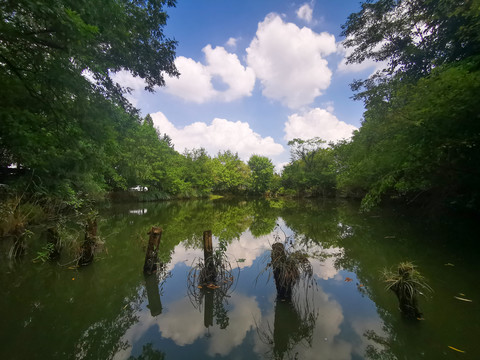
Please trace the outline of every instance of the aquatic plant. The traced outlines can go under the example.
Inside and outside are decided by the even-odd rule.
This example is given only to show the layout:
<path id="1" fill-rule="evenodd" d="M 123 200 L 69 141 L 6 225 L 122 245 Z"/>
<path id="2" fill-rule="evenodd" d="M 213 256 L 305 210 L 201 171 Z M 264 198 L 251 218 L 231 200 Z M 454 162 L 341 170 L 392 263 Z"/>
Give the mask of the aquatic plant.
<path id="1" fill-rule="evenodd" d="M 270 255 L 270 261 L 262 271 L 259 276 L 265 271 L 269 271 L 269 280 L 272 272 L 277 290 L 277 298 L 283 300 L 291 300 L 294 288 L 302 278 L 306 283 L 310 283 L 313 278 L 313 271 L 312 266 L 309 260 L 310 255 L 307 252 L 300 249 L 294 249 L 294 240 L 293 235 L 288 237 L 282 229 L 278 228 L 282 233 L 284 238 L 277 232 L 274 236 L 274 241 Z"/>
<path id="2" fill-rule="evenodd" d="M 204 326 L 207 328 L 213 325 L 213 318 L 215 318 L 217 323 L 221 329 L 225 329 L 229 323 L 228 313 L 225 306 L 230 293 L 234 290 L 234 285 L 238 275 L 234 277 L 234 272 L 226 252 L 226 243 L 222 240 L 214 251 L 211 242 L 211 230 L 204 232 L 204 259 L 199 258 L 195 259 L 189 272 L 187 278 L 187 286 L 189 299 L 195 308 L 200 308 L 203 304 L 204 310 Z"/>
<path id="3" fill-rule="evenodd" d="M 195 259 L 193 264 L 188 274 L 188 286 L 189 292 L 195 299 L 198 292 L 196 289 L 208 288 L 211 289 L 217 289 L 226 294 L 234 281 L 233 269 L 226 253 L 226 245 L 221 241 L 218 247 L 211 255 L 203 259 L 199 258 Z"/>
<path id="4" fill-rule="evenodd" d="M 392 290 L 396 295 L 400 304 L 400 310 L 405 316 L 420 319 L 422 315 L 418 308 L 418 295 L 424 295 L 421 290 L 430 292 L 434 290 L 426 283 L 425 279 L 416 268 L 414 264 L 410 262 L 402 262 L 397 267 L 397 272 L 385 268 L 382 272 L 383 281 L 387 284 L 385 289 Z"/>

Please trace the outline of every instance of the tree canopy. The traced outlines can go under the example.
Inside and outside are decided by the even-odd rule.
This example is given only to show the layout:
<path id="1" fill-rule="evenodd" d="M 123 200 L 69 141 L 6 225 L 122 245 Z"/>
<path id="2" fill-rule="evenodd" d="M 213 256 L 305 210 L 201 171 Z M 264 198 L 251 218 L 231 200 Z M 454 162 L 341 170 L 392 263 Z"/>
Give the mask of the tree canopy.
<path id="1" fill-rule="evenodd" d="M 164 38 L 162 29 L 168 19 L 163 6 L 175 6 L 175 1 L 155 0 L 139 1 L 117 0 L 93 1 L 19 0 L 1 2 L 0 7 L 0 134 L 0 167 L 5 174 L 9 165 L 14 164 L 28 175 L 25 180 L 49 191 L 93 193 L 105 189 L 107 177 L 125 183 L 117 172 L 118 151 L 129 144 L 122 143 L 123 139 L 140 130 L 140 120 L 135 110 L 123 96 L 127 90 L 112 81 L 111 74 L 121 70 L 126 70 L 144 79 L 148 90 L 164 85 L 164 76 L 179 76 L 174 64 L 176 41 Z"/>

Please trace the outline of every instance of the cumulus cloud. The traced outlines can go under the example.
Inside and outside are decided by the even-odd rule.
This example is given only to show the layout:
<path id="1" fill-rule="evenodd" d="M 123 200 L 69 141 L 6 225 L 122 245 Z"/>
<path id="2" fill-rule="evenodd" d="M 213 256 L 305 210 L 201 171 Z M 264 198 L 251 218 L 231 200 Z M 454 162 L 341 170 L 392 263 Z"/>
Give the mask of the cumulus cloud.
<path id="1" fill-rule="evenodd" d="M 330 85 L 332 73 L 324 57 L 337 51 L 334 36 L 325 32 L 319 34 L 306 27 L 300 28 L 292 23 L 285 23 L 279 15 L 273 13 L 266 16 L 263 22 L 259 23 L 256 35 L 246 50 L 248 66 L 254 70 L 256 75 L 261 81 L 263 88 L 263 96 L 280 101 L 291 108 L 298 108 L 311 103 Z"/>
<path id="2" fill-rule="evenodd" d="M 192 59 L 181 56 L 175 60 L 175 64 L 181 75 L 177 78 L 166 78 L 166 84 L 165 91 L 169 93 L 182 98 L 186 100 L 198 103 L 202 103 L 211 100 L 216 96 L 217 92 L 214 88 L 212 82 L 212 77 L 208 70 L 208 68 Z"/>
<path id="3" fill-rule="evenodd" d="M 231 323 L 235 324 L 235 326 L 230 326 L 225 329 L 220 329 L 217 324 L 209 329 L 210 340 L 208 346 L 208 354 L 211 356 L 218 354 L 225 356 L 229 354 L 233 348 L 242 343 L 248 331 L 254 329 L 255 323 L 254 319 L 260 317 L 260 310 L 257 302 L 254 297 L 248 297 L 242 294 L 236 294 L 229 302 L 230 310 L 228 314 Z M 168 310 L 159 316 L 157 320 L 158 327 L 163 337 L 172 339 L 177 345 L 183 346 L 191 344 L 205 334 L 206 330 L 204 326 L 204 314 L 193 307 L 189 299 L 185 297 L 173 303 L 168 304 Z"/>
<path id="4" fill-rule="evenodd" d="M 163 113 L 158 112 L 151 114 L 155 126 L 163 133 L 167 133 L 171 137 L 176 149 L 181 152 L 185 149 L 189 149 L 202 147 L 206 149 L 209 154 L 214 155 L 221 151 L 230 150 L 233 152 L 237 152 L 242 160 L 247 161 L 251 155 L 256 154 L 268 157 L 278 155 L 284 151 L 283 146 L 275 142 L 272 137 L 262 137 L 251 129 L 249 123 L 237 121 L 235 122 L 224 119 L 216 118 L 209 124 L 202 122 L 196 122 L 182 128 L 178 128 L 168 120 Z"/>
<path id="5" fill-rule="evenodd" d="M 271 238 L 270 234 L 256 238 L 252 235 L 249 230 L 244 232 L 237 241 L 233 241 L 228 247 L 228 255 L 232 255 L 235 259 L 244 259 L 244 261 L 236 264 L 239 268 L 244 268 L 252 266 L 253 262 L 260 256 L 270 249 Z M 252 246 L 253 243 L 256 246 Z"/>
<path id="6" fill-rule="evenodd" d="M 310 4 L 306 3 L 299 8 L 296 13 L 298 17 L 299 18 L 307 22 L 307 23 L 311 23 L 312 21 L 313 9 Z"/>
<path id="7" fill-rule="evenodd" d="M 351 137 L 354 130 L 358 129 L 354 126 L 339 120 L 337 117 L 327 110 L 320 108 L 315 108 L 303 114 L 296 113 L 289 116 L 284 128 L 286 140 L 291 140 L 295 138 L 308 139 L 315 137 L 319 137 L 328 142 L 343 139 L 347 139 Z"/>
<path id="8" fill-rule="evenodd" d="M 210 44 L 202 49 L 205 55 L 206 65 L 189 58 L 181 56 L 175 60 L 175 64 L 181 75 L 179 78 L 166 78 L 166 84 L 165 91 L 188 101 L 199 103 L 216 100 L 229 102 L 245 96 L 250 96 L 255 84 L 255 75 L 252 69 L 243 66 L 240 62 L 236 54 L 229 53 L 222 47 L 218 47 L 212 48 Z M 213 83 L 215 76 L 228 87 L 224 90 L 216 89 Z"/>

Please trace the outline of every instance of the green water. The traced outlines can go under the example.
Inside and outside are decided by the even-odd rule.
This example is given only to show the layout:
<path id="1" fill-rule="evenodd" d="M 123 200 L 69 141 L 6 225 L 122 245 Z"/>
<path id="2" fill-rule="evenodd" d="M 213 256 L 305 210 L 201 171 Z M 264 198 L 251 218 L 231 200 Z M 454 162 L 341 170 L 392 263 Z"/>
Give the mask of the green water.
<path id="1" fill-rule="evenodd" d="M 384 210 L 369 214 L 358 214 L 358 205 L 341 202 L 280 202 L 252 201 L 230 202 L 217 200 L 147 204 L 112 205 L 100 213 L 99 233 L 106 246 L 90 266 L 75 270 L 66 264 L 75 256 L 65 250 L 58 263 L 32 263 L 42 244 L 42 238 L 29 240 L 27 254 L 15 263 L 7 259 L 9 241 L 0 242 L 0 359 L 319 359 L 480 359 L 480 292 L 478 284 L 478 234 L 458 220 L 428 219 L 391 210 Z M 291 240 L 293 248 L 310 252 L 315 282 L 299 283 L 292 303 L 276 301 L 275 285 L 268 271 L 262 271 L 268 263 L 271 245 L 276 240 Z M 435 291 L 419 299 L 424 321 L 410 321 L 400 315 L 395 294 L 387 291 L 380 277 L 380 270 L 406 260 L 413 261 Z M 225 244 L 235 281 L 221 290 L 202 291 L 187 282 L 191 266 L 203 257 L 202 236 L 204 230 L 212 230 L 214 245 Z M 164 228 L 159 256 L 166 264 L 166 272 L 159 278 L 145 278 L 142 272 L 148 231 L 153 224 Z M 459 301 L 455 296 L 473 301 Z M 450 346 L 465 352 L 454 351 Z"/>

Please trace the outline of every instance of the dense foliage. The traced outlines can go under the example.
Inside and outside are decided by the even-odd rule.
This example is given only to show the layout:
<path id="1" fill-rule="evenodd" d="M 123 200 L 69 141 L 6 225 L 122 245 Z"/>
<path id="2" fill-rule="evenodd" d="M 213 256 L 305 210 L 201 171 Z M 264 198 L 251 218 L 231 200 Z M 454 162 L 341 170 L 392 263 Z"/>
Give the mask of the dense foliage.
<path id="1" fill-rule="evenodd" d="M 381 0 L 373 2 L 369 1 L 362 4 L 362 10 L 350 16 L 343 28 L 347 46 L 353 47 L 353 51 L 349 58 L 349 62 L 359 62 L 368 59 L 388 61 L 387 68 L 364 81 L 358 81 L 351 86 L 357 91 L 356 98 L 364 101 L 366 108 L 362 125 L 350 143 L 339 146 L 339 157 L 342 167 L 339 177 L 339 186 L 344 192 L 366 194 L 363 203 L 365 209 L 377 204 L 385 197 L 395 197 L 405 199 L 409 202 L 420 201 L 439 207 L 449 207 L 478 210 L 480 206 L 480 193 L 476 184 L 479 174 L 477 167 L 480 159 L 480 107 L 476 98 L 479 91 L 480 49 L 480 8 L 478 0 L 459 1 L 451 0 L 432 1 L 410 0 Z"/>
<path id="2" fill-rule="evenodd" d="M 32 192 L 53 194 L 63 198 L 73 198 L 80 193 L 93 195 L 113 186 L 122 186 L 126 182 L 118 172 L 117 163 L 122 161 L 122 155 L 129 147 L 129 139 L 141 136 L 142 129 L 136 111 L 122 95 L 127 91 L 111 80 L 110 73 L 124 69 L 145 79 L 148 90 L 164 84 L 164 75 L 178 76 L 174 61 L 175 41 L 163 38 L 162 30 L 167 18 L 163 5 L 173 6 L 176 1 L 154 0 L 141 1 L 113 0 L 91 2 L 47 0 L 41 1 L 20 0 L 0 2 L 0 104 L 0 170 L 4 175 L 12 172 L 10 164 L 15 164 L 17 168 L 16 186 L 23 180 Z"/>

